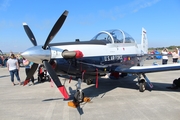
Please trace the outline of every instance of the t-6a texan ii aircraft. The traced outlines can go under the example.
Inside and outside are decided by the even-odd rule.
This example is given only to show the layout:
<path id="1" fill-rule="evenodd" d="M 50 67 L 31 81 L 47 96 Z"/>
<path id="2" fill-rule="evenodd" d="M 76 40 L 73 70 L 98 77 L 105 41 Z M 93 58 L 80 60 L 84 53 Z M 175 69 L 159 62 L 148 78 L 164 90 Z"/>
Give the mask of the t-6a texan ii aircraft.
<path id="1" fill-rule="evenodd" d="M 98 85 L 98 78 L 104 76 L 105 76 L 109 73 L 117 72 L 123 74 L 131 73 L 137 76 L 139 87 L 139 89 L 142 93 L 145 89 L 145 83 L 147 82 L 152 89 L 153 86 L 145 74 L 152 72 L 156 72 L 172 70 L 180 70 L 180 64 L 174 64 L 151 66 L 143 66 L 144 59 L 148 56 L 148 43 L 146 34 L 146 30 L 142 27 L 142 37 L 141 44 L 137 44 L 133 38 L 127 33 L 121 30 L 117 29 L 102 31 L 95 35 L 91 40 L 87 41 L 81 41 L 77 40 L 73 42 L 55 43 L 50 43 L 57 33 L 62 26 L 68 14 L 68 11 L 64 11 L 63 13 L 57 21 L 51 31 L 44 44 L 45 45 L 38 45 L 34 36 L 31 30 L 26 23 L 23 23 L 24 29 L 34 46 L 28 49 L 21 55 L 33 63 L 31 69 L 26 78 L 25 82 L 29 80 L 35 72 L 39 64 L 43 64 L 47 70 L 50 76 L 65 99 L 69 98 L 68 91 L 67 93 L 65 86 L 61 82 L 58 77 L 58 75 L 62 75 L 75 76 L 78 80 L 77 89 L 73 99 L 77 102 L 83 102 L 84 97 L 84 93 L 81 89 L 81 82 L 86 81 L 89 85 L 95 78 L 96 88 Z"/>

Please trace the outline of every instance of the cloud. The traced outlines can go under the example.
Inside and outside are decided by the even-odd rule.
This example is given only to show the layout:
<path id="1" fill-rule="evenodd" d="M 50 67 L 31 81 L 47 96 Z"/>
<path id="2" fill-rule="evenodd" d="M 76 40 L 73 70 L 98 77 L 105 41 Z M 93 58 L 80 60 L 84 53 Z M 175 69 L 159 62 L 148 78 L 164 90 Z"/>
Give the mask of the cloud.
<path id="1" fill-rule="evenodd" d="M 139 11 L 140 10 L 151 6 L 159 2 L 161 0 L 137 0 L 133 1 L 130 5 L 130 7 L 132 7 L 133 8 L 132 12 L 134 13 Z"/>
<path id="2" fill-rule="evenodd" d="M 135 13 L 141 10 L 151 6 L 159 2 L 161 0 L 132 0 L 134 1 L 117 2 L 115 5 L 114 3 L 110 5 L 109 6 L 108 8 L 100 7 L 98 8 L 100 9 L 95 12 L 91 13 L 82 16 L 76 17 L 79 20 L 77 21 L 81 21 L 80 24 L 85 25 L 89 25 L 93 24 L 98 21 L 105 20 L 103 19 L 108 19 L 114 21 L 115 21 L 119 19 L 123 18 L 133 13 Z"/>
<path id="3" fill-rule="evenodd" d="M 108 10 L 107 9 L 105 10 L 100 10 L 98 11 L 98 15 L 102 17 L 103 18 L 108 18 L 112 20 L 116 20 L 120 18 L 122 18 L 131 13 L 135 13 L 141 10 L 142 9 L 144 9 L 153 5 L 159 2 L 161 0 L 133 0 L 135 1 L 124 3 L 126 4 L 115 4 L 117 5 L 113 7 Z"/>
<path id="4" fill-rule="evenodd" d="M 4 0 L 0 2 L 0 10 L 6 10 L 10 5 L 10 1 L 12 0 Z"/>
<path id="5" fill-rule="evenodd" d="M 116 6 L 108 10 L 100 10 L 98 11 L 98 15 L 102 17 L 103 18 L 108 18 L 112 20 L 118 20 L 116 19 L 121 18 L 125 16 L 126 12 L 125 10 L 127 10 L 122 6 Z"/>

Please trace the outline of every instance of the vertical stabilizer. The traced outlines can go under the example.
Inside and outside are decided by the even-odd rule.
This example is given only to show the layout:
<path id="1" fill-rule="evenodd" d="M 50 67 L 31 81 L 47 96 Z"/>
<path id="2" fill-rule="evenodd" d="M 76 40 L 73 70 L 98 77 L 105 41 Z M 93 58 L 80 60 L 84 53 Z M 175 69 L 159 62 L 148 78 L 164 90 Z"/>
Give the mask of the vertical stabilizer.
<path id="1" fill-rule="evenodd" d="M 142 29 L 142 34 L 141 38 L 142 36 L 141 41 L 141 48 L 143 49 L 141 49 L 144 54 L 147 54 L 148 52 L 148 42 L 146 30 L 143 28 Z"/>

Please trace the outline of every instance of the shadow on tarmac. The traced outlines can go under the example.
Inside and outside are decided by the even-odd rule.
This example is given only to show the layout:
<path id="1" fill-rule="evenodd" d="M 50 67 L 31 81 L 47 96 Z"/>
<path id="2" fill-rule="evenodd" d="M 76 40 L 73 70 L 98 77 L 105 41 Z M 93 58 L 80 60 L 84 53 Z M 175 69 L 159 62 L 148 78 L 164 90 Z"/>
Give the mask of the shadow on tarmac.
<path id="1" fill-rule="evenodd" d="M 120 88 L 133 89 L 137 90 L 138 93 L 139 91 L 139 87 L 136 85 L 137 81 L 135 76 L 129 76 L 131 77 L 121 78 L 117 80 L 106 79 L 102 79 L 104 78 L 99 79 L 99 83 L 98 83 L 99 85 L 97 89 L 95 85 L 95 84 L 92 86 L 88 87 L 84 89 L 82 87 L 84 94 L 85 92 L 85 96 L 92 97 L 96 97 L 100 95 L 101 95 L 102 98 L 106 93 L 107 92 L 108 92 L 116 88 Z M 155 91 L 160 91 L 175 92 L 175 91 L 180 92 L 180 89 L 173 90 L 169 89 L 166 88 L 172 86 L 172 84 L 165 83 L 151 82 L 152 83 L 154 87 L 152 88 L 151 89 L 147 83 L 146 84 L 146 91 L 150 91 L 148 92 Z"/>
<path id="2" fill-rule="evenodd" d="M 2 75 L 4 76 L 0 76 L 0 78 L 9 77 L 11 75 Z"/>

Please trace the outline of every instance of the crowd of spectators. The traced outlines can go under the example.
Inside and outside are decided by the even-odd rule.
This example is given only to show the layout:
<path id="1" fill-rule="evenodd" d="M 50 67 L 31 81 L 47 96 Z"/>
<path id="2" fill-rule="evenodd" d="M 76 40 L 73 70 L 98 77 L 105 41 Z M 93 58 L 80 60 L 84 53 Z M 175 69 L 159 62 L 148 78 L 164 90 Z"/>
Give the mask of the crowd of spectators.
<path id="1" fill-rule="evenodd" d="M 20 79 L 19 72 L 20 67 L 22 67 L 26 70 L 25 71 L 27 77 L 29 70 L 30 72 L 31 67 L 33 64 L 33 62 L 29 61 L 22 56 L 21 56 L 20 52 L 19 54 L 15 54 L 12 52 L 11 52 L 7 55 L 8 54 L 3 54 L 1 51 L 0 58 L 0 67 L 7 67 L 7 68 L 10 73 L 11 79 L 11 81 L 15 87 L 16 83 L 14 83 L 14 75 L 18 78 L 16 79 L 20 82 L 17 84 L 21 85 L 22 84 Z M 45 80 L 50 81 L 49 75 L 48 75 L 46 70 L 40 65 L 39 64 L 38 71 L 38 83 L 39 83 L 47 81 Z M 31 80 L 33 86 L 34 84 L 34 76 L 32 76 L 32 78 L 26 83 L 24 83 L 24 85 L 28 84 Z"/>
<path id="2" fill-rule="evenodd" d="M 173 50 L 169 50 L 166 48 L 164 48 L 161 52 L 159 49 L 159 51 L 156 49 L 151 51 L 150 50 L 148 54 L 149 54 L 147 58 L 148 59 L 163 59 L 163 55 L 164 57 L 163 53 L 165 49 L 167 51 L 167 55 L 166 56 L 174 58 L 175 56 L 177 60 L 177 62 L 178 62 L 180 54 L 179 50 L 180 51 L 178 48 L 174 48 Z"/>
<path id="3" fill-rule="evenodd" d="M 4 55 L 1 51 L 0 54 L 0 66 L 3 67 L 7 67 L 7 61 L 10 57 L 12 53 L 13 54 L 13 52 L 9 52 L 11 53 L 9 55 L 5 54 Z M 24 66 L 23 63 L 23 58 L 20 54 L 16 54 L 15 56 L 18 61 L 19 65 L 20 66 Z"/>

